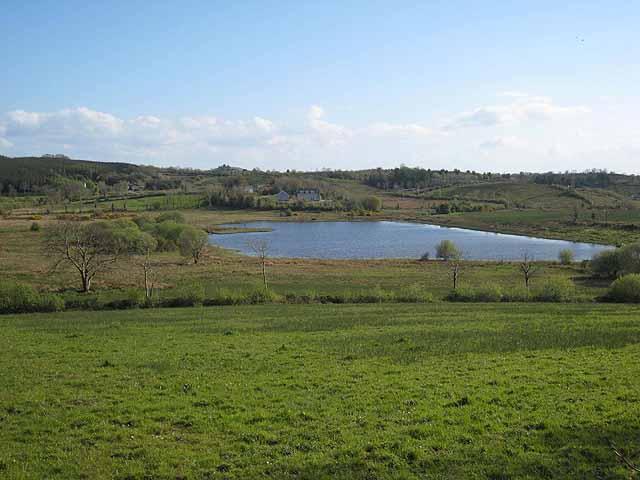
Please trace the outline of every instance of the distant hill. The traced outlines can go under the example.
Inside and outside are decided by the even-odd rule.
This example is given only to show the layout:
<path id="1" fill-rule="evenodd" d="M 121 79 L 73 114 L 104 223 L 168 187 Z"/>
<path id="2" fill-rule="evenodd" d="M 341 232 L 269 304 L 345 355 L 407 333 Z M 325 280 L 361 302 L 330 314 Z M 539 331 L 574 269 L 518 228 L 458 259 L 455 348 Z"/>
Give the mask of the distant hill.
<path id="1" fill-rule="evenodd" d="M 157 170 L 153 167 L 147 167 L 124 163 L 114 162 L 101 162 L 69 159 L 63 156 L 48 156 L 39 157 L 10 157 L 0 156 L 0 192 L 6 192 L 11 189 L 21 192 L 29 192 L 38 191 L 40 187 L 54 184 L 61 179 L 97 182 L 102 181 L 109 184 L 113 184 L 121 181 L 140 180 L 153 174 Z"/>

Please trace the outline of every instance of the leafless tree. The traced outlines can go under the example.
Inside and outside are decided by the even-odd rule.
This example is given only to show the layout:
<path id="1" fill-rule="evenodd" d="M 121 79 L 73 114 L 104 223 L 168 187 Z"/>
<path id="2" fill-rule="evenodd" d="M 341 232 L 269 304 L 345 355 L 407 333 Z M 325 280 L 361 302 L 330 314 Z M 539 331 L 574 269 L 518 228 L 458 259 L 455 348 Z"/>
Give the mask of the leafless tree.
<path id="1" fill-rule="evenodd" d="M 145 297 L 148 301 L 152 298 L 156 279 L 156 266 L 152 260 L 152 253 L 157 249 L 157 242 L 154 237 L 146 233 L 142 233 L 136 247 L 136 252 L 139 256 L 139 264 L 142 268 L 144 281 Z"/>
<path id="2" fill-rule="evenodd" d="M 90 291 L 92 282 L 96 275 L 106 270 L 114 264 L 120 256 L 133 254 L 138 248 L 142 233 L 132 221 L 117 221 L 115 222 L 97 222 L 93 223 L 65 222 L 51 227 L 46 234 L 46 242 L 47 254 L 55 259 L 53 270 L 63 263 L 69 264 L 75 268 L 81 277 L 81 290 L 86 293 Z"/>
<path id="3" fill-rule="evenodd" d="M 252 239 L 247 242 L 248 247 L 254 252 L 261 262 L 262 267 L 262 271 L 263 283 L 266 291 L 268 287 L 266 271 L 266 263 L 268 256 L 270 245 L 268 241 L 263 239 Z"/>
<path id="4" fill-rule="evenodd" d="M 208 235 L 204 231 L 191 226 L 187 226 L 182 231 L 178 239 L 178 246 L 180 251 L 183 256 L 192 258 L 194 263 L 197 264 L 201 257 L 204 250 L 208 244 Z"/>
<path id="5" fill-rule="evenodd" d="M 525 283 L 525 287 L 529 290 L 530 281 L 531 277 L 537 272 L 537 266 L 534 261 L 534 257 L 525 252 L 521 261 L 519 265 L 519 268 L 522 273 L 524 277 Z"/>
<path id="6" fill-rule="evenodd" d="M 456 290 L 458 285 L 459 279 L 461 273 L 463 258 L 462 252 L 457 252 L 456 254 L 449 257 L 446 261 L 453 284 L 453 289 Z"/>
<path id="7" fill-rule="evenodd" d="M 47 235 L 46 245 L 48 254 L 56 258 L 53 270 L 63 263 L 67 263 L 73 266 L 78 272 L 81 278 L 82 292 L 89 292 L 94 278 L 97 274 L 105 270 L 116 261 L 120 253 L 120 248 L 108 229 L 99 223 L 91 224 L 84 224 L 77 222 L 65 222 L 51 228 Z"/>

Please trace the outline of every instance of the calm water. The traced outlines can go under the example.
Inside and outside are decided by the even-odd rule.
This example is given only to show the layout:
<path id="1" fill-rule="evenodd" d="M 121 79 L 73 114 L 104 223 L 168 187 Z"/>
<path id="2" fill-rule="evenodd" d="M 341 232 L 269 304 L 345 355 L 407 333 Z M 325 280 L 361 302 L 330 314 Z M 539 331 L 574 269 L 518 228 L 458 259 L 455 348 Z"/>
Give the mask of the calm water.
<path id="1" fill-rule="evenodd" d="M 537 260 L 557 260 L 559 251 L 568 248 L 574 251 L 576 260 L 590 259 L 594 254 L 611 247 L 598 245 L 476 231 L 463 229 L 411 223 L 382 221 L 376 222 L 255 222 L 232 225 L 237 227 L 270 228 L 272 232 L 261 232 L 215 235 L 210 235 L 210 243 L 252 255 L 253 253 L 247 243 L 251 239 L 263 239 L 269 241 L 269 257 L 346 259 L 385 258 L 418 258 L 428 251 L 433 259 L 435 255 L 435 246 L 444 239 L 451 240 L 464 252 L 465 258 L 480 260 L 518 260 L 526 252 Z"/>

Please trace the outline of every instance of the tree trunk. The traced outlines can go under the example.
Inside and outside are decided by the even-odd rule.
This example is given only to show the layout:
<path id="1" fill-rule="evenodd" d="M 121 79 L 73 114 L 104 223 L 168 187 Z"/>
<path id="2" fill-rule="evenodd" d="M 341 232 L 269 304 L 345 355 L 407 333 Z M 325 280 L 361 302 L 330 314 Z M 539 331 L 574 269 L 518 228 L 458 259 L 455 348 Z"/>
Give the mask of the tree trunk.
<path id="1" fill-rule="evenodd" d="M 146 299 L 150 299 L 152 294 L 152 292 L 151 288 L 149 284 L 149 278 L 148 265 L 145 263 L 143 266 L 144 275 L 145 295 Z"/>
<path id="2" fill-rule="evenodd" d="M 82 279 L 82 292 L 84 293 L 88 293 L 90 292 L 91 284 L 91 279 L 86 271 L 81 273 Z"/>
<path id="3" fill-rule="evenodd" d="M 267 290 L 268 289 L 266 273 L 266 263 L 263 259 L 262 263 L 262 267 L 263 281 L 265 290 Z"/>

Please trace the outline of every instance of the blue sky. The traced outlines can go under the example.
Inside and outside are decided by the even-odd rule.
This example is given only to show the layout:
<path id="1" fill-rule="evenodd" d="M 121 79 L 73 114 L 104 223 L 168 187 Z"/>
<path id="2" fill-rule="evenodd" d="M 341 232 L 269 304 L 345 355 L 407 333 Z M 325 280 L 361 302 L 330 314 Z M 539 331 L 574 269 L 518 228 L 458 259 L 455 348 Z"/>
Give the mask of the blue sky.
<path id="1" fill-rule="evenodd" d="M 599 168 L 640 173 L 640 43 L 637 32 L 640 21 L 640 2 L 543 2 L 370 2 L 15 2 L 4 0 L 0 24 L 0 57 L 3 67 L 0 83 L 0 153 L 11 155 L 65 153 L 72 157 L 206 168 L 225 162 L 246 167 L 314 169 L 409 165 L 436 168 L 521 171 Z"/>

